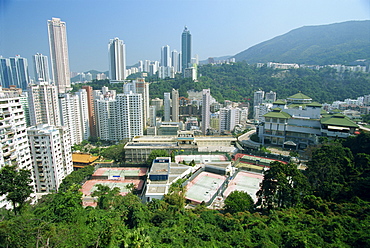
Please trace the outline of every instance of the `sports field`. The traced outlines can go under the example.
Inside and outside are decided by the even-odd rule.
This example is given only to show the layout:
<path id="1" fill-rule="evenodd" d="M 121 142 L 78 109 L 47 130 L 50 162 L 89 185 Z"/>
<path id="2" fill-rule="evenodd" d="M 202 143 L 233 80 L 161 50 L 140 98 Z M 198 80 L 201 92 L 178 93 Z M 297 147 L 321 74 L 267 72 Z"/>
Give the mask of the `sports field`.
<path id="1" fill-rule="evenodd" d="M 224 197 L 226 198 L 231 192 L 236 190 L 241 191 L 247 192 L 252 198 L 255 203 L 257 201 L 256 194 L 260 187 L 260 183 L 261 183 L 263 179 L 263 175 L 255 173 L 241 171 L 237 173 L 237 174 L 229 183 L 227 188 L 223 194 Z"/>
<path id="2" fill-rule="evenodd" d="M 187 189 L 185 197 L 187 199 L 197 203 L 206 202 L 207 202 L 215 195 L 217 191 L 225 180 L 226 178 L 227 177 L 207 172 L 201 172 L 198 176 L 187 185 Z"/>
<path id="3" fill-rule="evenodd" d="M 193 159 L 196 164 L 201 164 L 209 162 L 213 162 L 228 161 L 227 157 L 224 155 L 176 155 L 175 158 L 176 163 L 180 163 L 180 162 L 184 161 L 189 164 Z"/>

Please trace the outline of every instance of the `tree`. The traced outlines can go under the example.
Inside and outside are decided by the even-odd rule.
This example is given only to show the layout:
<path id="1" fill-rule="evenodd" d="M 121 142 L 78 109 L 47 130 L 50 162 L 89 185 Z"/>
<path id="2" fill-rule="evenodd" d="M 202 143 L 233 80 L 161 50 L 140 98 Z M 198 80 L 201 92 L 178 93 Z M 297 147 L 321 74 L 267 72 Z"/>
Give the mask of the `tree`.
<path id="1" fill-rule="evenodd" d="M 256 204 L 261 206 L 265 209 L 270 210 L 276 207 L 281 208 L 293 207 L 302 202 L 304 196 L 305 196 L 308 186 L 306 178 L 300 170 L 298 170 L 296 165 L 291 163 L 286 164 L 277 161 L 270 163 L 270 169 L 265 171 L 264 172 L 264 178 L 261 184 L 261 188 L 257 193 L 258 200 Z"/>
<path id="2" fill-rule="evenodd" d="M 168 157 L 170 156 L 168 152 L 164 150 L 156 150 L 152 151 L 148 157 L 146 164 L 149 166 L 152 164 L 153 160 L 157 157 Z"/>
<path id="3" fill-rule="evenodd" d="M 354 158 L 349 148 L 345 148 L 339 144 L 326 144 L 319 148 L 313 151 L 312 158 L 307 164 L 307 168 L 305 172 L 314 195 L 321 197 L 322 199 L 332 201 L 345 195 L 350 191 L 349 185 L 353 177 L 356 173 L 353 162 Z"/>
<path id="4" fill-rule="evenodd" d="M 12 202 L 14 213 L 17 214 L 17 210 L 21 210 L 22 207 L 26 200 L 30 195 L 33 192 L 31 184 L 32 182 L 31 175 L 31 171 L 22 169 L 17 170 L 17 168 L 14 164 L 13 166 L 4 166 L 0 171 L 0 195 L 4 195 L 8 201 Z"/>
<path id="5" fill-rule="evenodd" d="M 254 207 L 254 203 L 253 200 L 249 194 L 245 192 L 241 191 L 234 191 L 230 193 L 230 194 L 225 200 L 224 202 L 225 204 L 224 208 L 226 212 L 231 213 L 241 212 L 248 211 L 252 211 Z"/>
<path id="6" fill-rule="evenodd" d="M 116 187 L 112 189 L 111 190 L 109 186 L 101 185 L 103 184 L 98 184 L 96 185 L 97 189 L 90 195 L 93 197 L 98 197 L 98 201 L 97 204 L 100 209 L 108 209 L 115 205 L 115 200 L 119 195 L 120 191 L 118 187 Z"/>
<path id="7" fill-rule="evenodd" d="M 123 164 L 125 161 L 125 152 L 124 147 L 126 143 L 119 143 L 121 144 L 111 146 L 107 148 L 106 148 L 101 152 L 102 156 L 108 159 L 112 159 L 116 162 L 120 164 Z"/>

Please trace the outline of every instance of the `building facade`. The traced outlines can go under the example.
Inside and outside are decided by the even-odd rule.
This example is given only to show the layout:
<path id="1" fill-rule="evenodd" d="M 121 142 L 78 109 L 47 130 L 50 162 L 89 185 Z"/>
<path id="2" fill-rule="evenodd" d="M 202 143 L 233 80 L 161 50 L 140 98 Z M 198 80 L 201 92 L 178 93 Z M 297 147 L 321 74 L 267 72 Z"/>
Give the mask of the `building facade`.
<path id="1" fill-rule="evenodd" d="M 66 27 L 66 23 L 60 20 L 60 18 L 52 18 L 52 20 L 48 20 L 48 29 L 49 41 L 50 53 L 52 69 L 53 81 L 58 88 L 59 93 L 64 93 L 71 90 L 70 77 L 69 61 L 68 50 L 67 38 Z"/>
<path id="2" fill-rule="evenodd" d="M 35 54 L 37 55 L 33 55 L 34 73 L 36 83 L 37 82 L 50 82 L 50 78 L 48 62 L 48 57 L 39 53 Z"/>
<path id="3" fill-rule="evenodd" d="M 203 135 L 206 135 L 208 130 L 210 126 L 210 110 L 211 100 L 210 89 L 203 89 L 202 94 L 202 131 Z"/>
<path id="4" fill-rule="evenodd" d="M 26 121 L 19 93 L 15 91 L 9 91 L 3 90 L 0 86 L 0 168 L 1 168 L 7 165 L 16 165 L 20 169 L 24 169 L 32 171 L 32 162 L 27 133 Z M 11 208 L 11 203 L 3 200 L 6 197 L 0 196 L 0 207 Z M 32 174 L 32 180 L 34 180 L 33 173 Z"/>
<path id="5" fill-rule="evenodd" d="M 63 179 L 73 171 L 71 144 L 68 129 L 65 127 L 52 126 L 45 124 L 30 127 L 27 131 L 32 155 L 34 168 L 33 169 L 35 177 L 36 191 L 40 193 L 48 193 L 57 191 Z"/>
<path id="6" fill-rule="evenodd" d="M 28 94 L 28 101 L 30 120 L 30 125 L 34 126 L 35 125 L 43 124 L 56 125 L 56 126 L 61 125 L 60 113 L 58 99 L 58 90 L 56 86 L 51 84 L 47 82 L 40 82 L 37 84 L 30 84 L 27 90 Z"/>
<path id="7" fill-rule="evenodd" d="M 117 81 L 121 81 L 125 80 L 127 76 L 126 71 L 126 58 L 125 45 L 123 41 L 116 37 L 116 38 L 110 40 L 108 47 L 109 61 L 109 74 L 110 80 Z"/>
<path id="8" fill-rule="evenodd" d="M 184 73 L 186 68 L 188 68 L 190 63 L 191 63 L 191 36 L 190 32 L 187 28 L 186 25 L 182 34 L 181 45 L 182 67 L 182 73 Z"/>

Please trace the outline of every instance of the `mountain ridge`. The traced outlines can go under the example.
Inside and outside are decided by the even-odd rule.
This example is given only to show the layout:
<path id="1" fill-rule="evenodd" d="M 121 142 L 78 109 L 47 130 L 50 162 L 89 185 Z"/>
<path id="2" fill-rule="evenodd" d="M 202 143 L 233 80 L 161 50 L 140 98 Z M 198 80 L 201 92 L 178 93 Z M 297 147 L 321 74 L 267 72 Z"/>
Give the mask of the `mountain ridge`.
<path id="1" fill-rule="evenodd" d="M 258 63 L 275 62 L 288 63 L 311 64 L 323 65 L 328 64 L 346 64 L 358 59 L 370 59 L 370 19 L 363 21 L 352 21 L 322 25 L 312 26 L 304 26 L 290 31 L 286 33 L 255 45 L 233 56 L 238 61 L 245 61 L 249 63 Z"/>

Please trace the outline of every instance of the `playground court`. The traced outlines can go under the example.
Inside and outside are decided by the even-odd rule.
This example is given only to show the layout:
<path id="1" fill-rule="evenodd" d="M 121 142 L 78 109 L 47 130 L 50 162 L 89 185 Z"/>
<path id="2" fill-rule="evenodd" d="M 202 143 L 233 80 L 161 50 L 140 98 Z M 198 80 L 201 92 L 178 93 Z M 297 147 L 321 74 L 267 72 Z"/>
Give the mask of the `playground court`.
<path id="1" fill-rule="evenodd" d="M 201 172 L 197 177 L 187 184 L 186 189 L 186 193 L 185 198 L 195 203 L 207 202 L 212 199 L 212 197 L 216 194 L 218 190 L 226 179 L 226 177 L 224 176 L 219 175 L 207 172 Z"/>
<path id="2" fill-rule="evenodd" d="M 240 171 L 237 174 L 229 183 L 227 188 L 223 194 L 224 198 L 225 198 L 233 191 L 240 191 L 247 192 L 252 198 L 255 203 L 257 200 L 256 194 L 260 187 L 260 183 L 261 183 L 263 179 L 263 175 L 251 172 Z"/>

